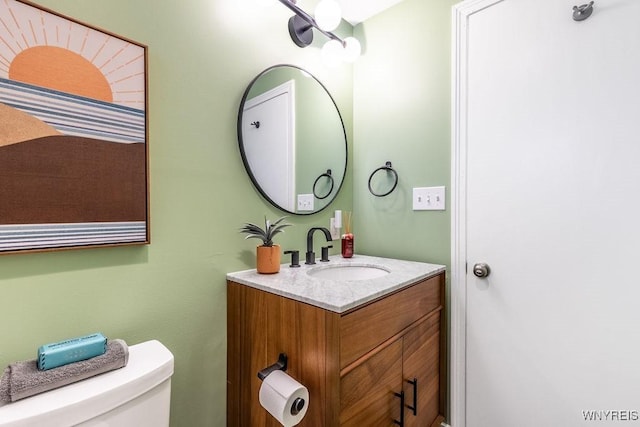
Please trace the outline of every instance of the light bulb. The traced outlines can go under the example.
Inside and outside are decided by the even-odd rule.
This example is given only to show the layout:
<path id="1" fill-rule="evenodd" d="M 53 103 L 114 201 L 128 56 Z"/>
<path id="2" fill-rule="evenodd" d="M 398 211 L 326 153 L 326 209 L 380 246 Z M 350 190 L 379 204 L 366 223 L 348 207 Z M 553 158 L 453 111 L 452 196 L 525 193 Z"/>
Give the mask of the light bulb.
<path id="1" fill-rule="evenodd" d="M 343 49 L 342 44 L 338 41 L 333 39 L 326 42 L 322 48 L 321 53 L 324 64 L 330 68 L 334 68 L 341 64 L 342 57 L 343 53 Z"/>
<path id="2" fill-rule="evenodd" d="M 341 11 L 340 6 L 336 0 L 321 0 L 317 5 L 314 12 L 314 18 L 318 27 L 325 31 L 332 31 L 337 28 L 341 21 Z"/>
<path id="3" fill-rule="evenodd" d="M 344 38 L 343 61 L 352 63 L 356 61 L 359 57 L 361 53 L 361 45 L 357 38 L 351 37 Z"/>

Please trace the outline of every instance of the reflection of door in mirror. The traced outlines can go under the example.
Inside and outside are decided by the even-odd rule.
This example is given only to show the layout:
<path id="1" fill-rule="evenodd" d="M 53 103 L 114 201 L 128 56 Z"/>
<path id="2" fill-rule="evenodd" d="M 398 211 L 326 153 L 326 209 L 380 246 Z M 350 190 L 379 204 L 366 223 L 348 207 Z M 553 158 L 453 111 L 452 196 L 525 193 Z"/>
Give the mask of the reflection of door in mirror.
<path id="1" fill-rule="evenodd" d="M 295 211 L 295 131 L 294 127 L 295 95 L 295 82 L 290 80 L 274 88 L 247 100 L 245 104 L 242 119 L 243 142 L 245 147 L 245 155 L 255 180 L 260 183 L 263 190 L 276 204 L 289 211 Z"/>

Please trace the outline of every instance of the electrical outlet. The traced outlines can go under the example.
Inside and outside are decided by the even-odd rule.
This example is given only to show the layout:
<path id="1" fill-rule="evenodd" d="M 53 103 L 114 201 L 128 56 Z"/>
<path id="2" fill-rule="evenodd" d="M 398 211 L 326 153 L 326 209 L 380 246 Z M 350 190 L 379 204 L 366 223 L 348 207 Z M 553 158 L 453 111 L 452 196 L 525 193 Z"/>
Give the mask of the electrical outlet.
<path id="1" fill-rule="evenodd" d="M 299 211 L 313 211 L 314 209 L 314 195 L 312 194 L 298 194 L 297 199 L 298 212 Z"/>
<path id="2" fill-rule="evenodd" d="M 438 187 L 423 187 L 413 188 L 413 210 L 445 210 L 445 188 L 443 185 Z"/>

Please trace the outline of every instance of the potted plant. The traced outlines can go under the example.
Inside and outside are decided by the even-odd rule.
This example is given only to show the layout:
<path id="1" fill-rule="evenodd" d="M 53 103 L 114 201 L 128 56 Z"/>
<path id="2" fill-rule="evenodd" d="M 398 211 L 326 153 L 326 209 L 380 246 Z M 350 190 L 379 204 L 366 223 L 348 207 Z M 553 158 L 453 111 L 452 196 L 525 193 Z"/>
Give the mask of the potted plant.
<path id="1" fill-rule="evenodd" d="M 280 268 L 281 258 L 280 246 L 273 243 L 273 239 L 275 235 L 283 231 L 284 228 L 291 225 L 283 222 L 286 217 L 281 217 L 272 223 L 265 218 L 265 224 L 264 229 L 255 224 L 247 223 L 239 230 L 247 235 L 245 239 L 255 238 L 262 240 L 263 244 L 257 247 L 257 272 L 263 274 L 269 274 L 278 273 Z"/>

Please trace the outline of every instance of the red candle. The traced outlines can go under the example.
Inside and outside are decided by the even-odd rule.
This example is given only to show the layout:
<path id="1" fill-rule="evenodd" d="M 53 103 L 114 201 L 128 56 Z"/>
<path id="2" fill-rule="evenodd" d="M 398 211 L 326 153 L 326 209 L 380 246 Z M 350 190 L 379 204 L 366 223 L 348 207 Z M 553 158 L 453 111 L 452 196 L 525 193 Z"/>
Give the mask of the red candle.
<path id="1" fill-rule="evenodd" d="M 350 258 L 353 256 L 354 250 L 354 238 L 352 233 L 347 233 L 342 235 L 342 256 L 345 258 Z"/>

